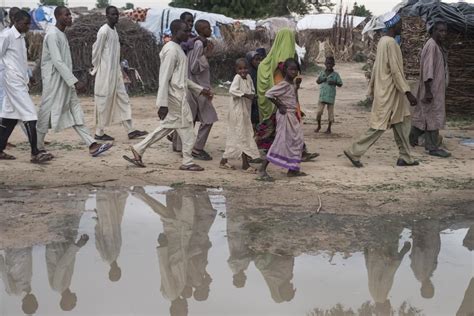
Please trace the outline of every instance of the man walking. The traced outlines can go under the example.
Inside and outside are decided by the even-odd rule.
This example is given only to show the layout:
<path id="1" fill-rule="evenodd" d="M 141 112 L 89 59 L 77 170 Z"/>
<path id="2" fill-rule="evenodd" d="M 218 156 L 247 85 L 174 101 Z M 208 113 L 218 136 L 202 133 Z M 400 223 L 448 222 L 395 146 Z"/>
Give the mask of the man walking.
<path id="1" fill-rule="evenodd" d="M 421 56 L 420 65 L 420 78 L 417 96 L 418 104 L 414 109 L 412 119 L 412 129 L 410 135 L 410 144 L 415 147 L 418 143 L 418 138 L 424 134 L 425 140 L 425 148 L 429 155 L 444 158 L 450 157 L 451 153 L 439 148 L 440 141 L 439 130 L 444 128 L 446 118 L 445 107 L 446 90 L 449 78 L 447 60 L 447 54 L 442 45 L 446 38 L 447 34 L 447 24 L 442 21 L 438 21 L 432 27 L 430 31 L 431 37 L 424 46 Z"/>
<path id="2" fill-rule="evenodd" d="M 373 102 L 370 120 L 370 128 L 354 143 L 344 153 L 354 166 L 360 168 L 364 166 L 359 160 L 365 153 L 382 135 L 386 130 L 392 128 L 394 133 L 394 137 L 399 149 L 399 157 L 397 161 L 397 166 L 414 166 L 420 164 L 411 157 L 409 142 L 409 135 L 411 123 L 409 117 L 411 115 L 405 99 L 406 97 L 412 106 L 416 105 L 417 101 L 410 91 L 410 88 L 404 76 L 402 54 L 400 48 L 395 39 L 396 36 L 401 34 L 402 28 L 402 24 L 401 17 L 397 14 L 392 12 L 384 16 L 384 21 L 386 28 L 386 35 L 381 38 L 377 47 L 377 53 L 369 87 L 369 95 L 373 96 Z"/>

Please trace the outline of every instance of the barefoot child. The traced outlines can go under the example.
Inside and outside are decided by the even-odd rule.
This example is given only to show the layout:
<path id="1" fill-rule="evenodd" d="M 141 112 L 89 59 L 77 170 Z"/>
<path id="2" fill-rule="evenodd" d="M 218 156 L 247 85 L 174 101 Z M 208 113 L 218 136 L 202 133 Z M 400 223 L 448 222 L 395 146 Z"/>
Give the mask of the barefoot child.
<path id="1" fill-rule="evenodd" d="M 242 159 L 242 169 L 255 174 L 256 170 L 250 167 L 248 158 L 258 158 L 260 155 L 255 141 L 253 136 L 254 134 L 251 119 L 251 113 L 252 101 L 255 96 L 255 91 L 252 79 L 248 71 L 248 66 L 245 58 L 241 58 L 236 61 L 235 66 L 236 74 L 229 90 L 232 102 L 228 114 L 226 148 L 220 163 L 220 168 L 227 169 L 236 169 L 228 163 L 228 159 L 238 159 L 241 155 Z"/>
<path id="2" fill-rule="evenodd" d="M 342 87 L 343 83 L 338 73 L 334 71 L 335 61 L 334 57 L 327 57 L 325 63 L 326 68 L 324 72 L 321 72 L 316 82 L 320 85 L 320 92 L 319 105 L 317 114 L 317 118 L 318 126 L 315 132 L 319 132 L 321 128 L 321 120 L 324 110 L 325 106 L 327 106 L 328 114 L 328 127 L 325 133 L 330 134 L 331 132 L 331 126 L 334 121 L 334 108 L 336 93 L 336 87 Z"/>
<path id="3" fill-rule="evenodd" d="M 305 176 L 306 174 L 300 171 L 304 142 L 302 126 L 297 115 L 297 89 L 294 83 L 294 79 L 298 74 L 298 67 L 297 62 L 292 58 L 285 60 L 284 67 L 285 79 L 267 91 L 265 95 L 278 109 L 276 116 L 276 136 L 267 154 L 266 159 L 262 164 L 258 180 L 267 181 L 273 181 L 266 171 L 269 162 L 281 167 L 288 169 L 287 177 Z"/>

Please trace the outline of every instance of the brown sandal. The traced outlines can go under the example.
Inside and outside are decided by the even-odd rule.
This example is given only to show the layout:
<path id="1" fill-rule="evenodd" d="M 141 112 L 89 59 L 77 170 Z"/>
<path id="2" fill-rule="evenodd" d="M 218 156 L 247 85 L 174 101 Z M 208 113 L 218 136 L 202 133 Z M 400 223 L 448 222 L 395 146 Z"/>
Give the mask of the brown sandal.
<path id="1" fill-rule="evenodd" d="M 125 155 L 123 155 L 123 158 L 129 162 L 140 168 L 144 168 L 146 167 L 142 160 L 141 154 L 140 156 L 133 147 L 130 147 L 130 149 L 134 157 L 132 158 L 129 157 Z"/>
<path id="2" fill-rule="evenodd" d="M 31 158 L 30 162 L 36 164 L 41 164 L 52 160 L 53 158 L 52 156 L 44 152 L 41 152 L 36 155 L 31 157 Z"/>
<path id="3" fill-rule="evenodd" d="M 181 165 L 179 168 L 179 170 L 186 171 L 204 171 L 204 168 L 196 164 L 192 164 L 188 165 Z"/>
<path id="4" fill-rule="evenodd" d="M 17 158 L 13 156 L 5 153 L 6 152 L 0 152 L 0 160 L 14 160 Z"/>

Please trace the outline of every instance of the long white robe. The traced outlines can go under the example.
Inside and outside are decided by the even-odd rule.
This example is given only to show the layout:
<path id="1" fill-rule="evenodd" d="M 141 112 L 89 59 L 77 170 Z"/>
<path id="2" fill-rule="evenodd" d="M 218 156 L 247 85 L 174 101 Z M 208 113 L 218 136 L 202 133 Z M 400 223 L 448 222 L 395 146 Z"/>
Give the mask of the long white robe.
<path id="1" fill-rule="evenodd" d="M 245 80 L 238 73 L 234 78 L 229 90 L 231 97 L 231 101 L 227 118 L 227 129 L 226 148 L 222 158 L 229 159 L 238 159 L 244 152 L 248 157 L 257 158 L 260 156 L 254 137 L 254 133 L 251 120 L 251 111 L 252 101 L 247 98 L 243 98 L 244 94 L 255 94 L 253 82 L 249 74 L 248 73 Z"/>
<path id="2" fill-rule="evenodd" d="M 37 120 L 36 110 L 33 102 L 29 94 L 28 82 L 29 82 L 26 43 L 25 44 L 24 34 L 20 34 L 14 26 L 9 29 L 1 33 L 0 40 L 0 58 L 5 68 L 4 77 L 4 91 L 5 95 L 2 101 L 0 116 L 1 118 L 16 119 L 24 121 L 32 121 Z"/>
<path id="3" fill-rule="evenodd" d="M 73 74 L 72 60 L 67 36 L 55 26 L 49 28 L 43 42 L 41 66 L 43 88 L 41 105 L 38 114 L 37 130 L 45 135 L 50 127 L 56 132 L 77 125 L 84 125 L 84 115 L 74 85 L 78 80 Z"/>
<path id="4" fill-rule="evenodd" d="M 73 274 L 76 256 L 77 252 L 81 249 L 73 242 L 53 242 L 53 243 L 46 245 L 46 258 L 48 277 L 51 288 L 59 293 L 63 292 L 70 287 Z"/>
<path id="5" fill-rule="evenodd" d="M 5 259 L 0 254 L 0 276 L 4 283 L 6 292 L 10 295 L 14 295 L 19 296 L 25 293 L 29 293 L 31 291 L 32 269 L 32 247 L 25 247 L 27 248 L 15 249 L 5 249 Z"/>
<path id="6" fill-rule="evenodd" d="M 160 53 L 160 58 L 161 62 L 159 74 L 159 86 L 157 100 L 157 107 L 168 107 L 168 113 L 166 117 L 161 123 L 161 127 L 171 129 L 184 128 L 193 126 L 193 118 L 191 113 L 191 109 L 187 100 L 187 90 L 196 95 L 200 94 L 204 88 L 188 79 L 188 60 L 180 45 L 172 41 L 164 46 Z"/>
<path id="7" fill-rule="evenodd" d="M 121 228 L 121 224 L 126 202 L 128 195 L 126 192 L 107 192 L 101 191 L 97 193 L 96 201 L 97 223 L 95 227 L 95 231 L 96 247 L 102 259 L 109 264 L 110 264 L 117 260 L 120 253 L 122 243 Z"/>
<path id="8" fill-rule="evenodd" d="M 5 64 L 4 66 L 3 60 L 4 59 L 0 58 L 0 112 L 1 112 L 3 100 L 5 95 L 4 86 Z M 9 27 L 7 27 L 1 31 L 0 34 L 0 38 L 2 38 L 3 34 L 11 28 Z"/>
<path id="9" fill-rule="evenodd" d="M 120 46 L 119 37 L 116 28 L 112 29 L 108 24 L 104 24 L 99 30 L 97 34 L 97 39 L 93 45 L 92 54 L 92 63 L 94 67 L 91 75 L 95 75 L 94 95 L 96 115 L 96 122 L 97 126 L 102 127 L 108 126 L 112 124 L 128 120 L 131 120 L 131 108 L 128 95 L 123 80 L 120 63 Z"/>

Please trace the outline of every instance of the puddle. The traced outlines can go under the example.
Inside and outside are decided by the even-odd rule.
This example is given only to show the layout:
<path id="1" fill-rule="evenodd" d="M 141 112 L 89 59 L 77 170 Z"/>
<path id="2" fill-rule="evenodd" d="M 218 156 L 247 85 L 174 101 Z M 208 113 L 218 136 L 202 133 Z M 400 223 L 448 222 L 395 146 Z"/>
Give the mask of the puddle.
<path id="1" fill-rule="evenodd" d="M 361 223 L 337 215 L 319 214 L 312 234 L 311 251 L 290 255 L 292 246 L 291 232 L 285 236 L 284 224 L 267 229 L 273 239 L 265 239 L 261 230 L 257 232 L 247 217 L 232 211 L 222 190 L 187 188 L 147 187 L 130 190 L 100 190 L 80 196 L 59 194 L 47 204 L 81 211 L 52 217 L 48 225 L 49 232 L 55 236 L 53 242 L 17 249 L 7 248 L 0 250 L 0 315 L 309 315 L 472 315 L 474 311 L 474 247 L 474 221 L 465 219 L 404 221 L 411 224 L 395 224 L 392 219 L 378 218 Z M 279 251 L 273 251 L 280 232 Z M 3 198 L 15 195 L 11 192 Z"/>

